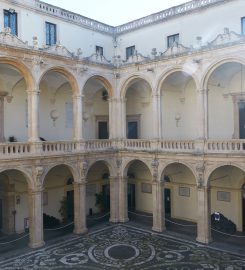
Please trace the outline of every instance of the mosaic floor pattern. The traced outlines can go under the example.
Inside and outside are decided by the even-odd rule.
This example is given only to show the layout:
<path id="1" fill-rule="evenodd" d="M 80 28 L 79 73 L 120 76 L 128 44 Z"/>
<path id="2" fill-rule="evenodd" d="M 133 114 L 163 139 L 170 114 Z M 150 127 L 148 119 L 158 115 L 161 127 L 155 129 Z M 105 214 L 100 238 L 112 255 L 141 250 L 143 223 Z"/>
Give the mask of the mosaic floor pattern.
<path id="1" fill-rule="evenodd" d="M 245 269 L 245 257 L 235 255 L 209 248 L 198 244 L 181 241 L 166 237 L 162 235 L 124 225 L 116 225 L 79 237 L 75 236 L 52 245 L 0 262 L 0 270 L 31 270 L 35 269 L 39 270 L 66 269 L 70 269 L 74 270 L 79 269 L 93 270 L 102 269 L 139 269 L 143 270 L 154 269 L 179 270 L 191 270 L 189 269 L 202 270 L 212 269 L 219 270 L 240 270 Z"/>

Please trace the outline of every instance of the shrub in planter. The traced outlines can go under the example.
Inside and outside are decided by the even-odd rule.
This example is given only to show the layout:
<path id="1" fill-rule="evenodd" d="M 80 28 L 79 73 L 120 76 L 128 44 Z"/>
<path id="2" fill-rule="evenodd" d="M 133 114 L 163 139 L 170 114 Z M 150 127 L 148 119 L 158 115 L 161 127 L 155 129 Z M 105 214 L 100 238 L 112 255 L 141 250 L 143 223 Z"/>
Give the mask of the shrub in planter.
<path id="1" fill-rule="evenodd" d="M 211 227 L 216 230 L 220 230 L 219 231 L 232 234 L 236 232 L 236 224 L 235 224 L 230 220 L 223 215 L 224 214 L 219 213 L 219 220 L 216 220 L 215 218 L 215 214 L 214 212 L 211 216 Z"/>

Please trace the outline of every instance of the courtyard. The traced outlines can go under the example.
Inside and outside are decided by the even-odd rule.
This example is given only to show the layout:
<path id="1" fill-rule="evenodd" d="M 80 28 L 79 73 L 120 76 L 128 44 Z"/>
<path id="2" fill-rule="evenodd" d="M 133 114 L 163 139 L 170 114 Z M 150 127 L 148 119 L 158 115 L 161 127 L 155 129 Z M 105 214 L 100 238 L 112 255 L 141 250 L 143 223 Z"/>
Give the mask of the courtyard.
<path id="1" fill-rule="evenodd" d="M 56 239 L 55 241 L 48 241 L 44 248 L 33 250 L 26 248 L 17 254 L 5 253 L 4 257 L 0 257 L 0 270 L 27 270 L 38 269 L 42 270 L 61 269 L 138 269 L 144 270 L 149 269 L 187 270 L 192 269 L 198 270 L 205 269 L 217 269 L 232 270 L 245 269 L 245 257 L 240 255 L 205 246 L 191 241 L 183 240 L 177 240 L 177 238 L 167 235 L 159 234 L 143 228 L 139 229 L 131 223 L 124 225 L 112 225 L 109 223 L 104 223 L 100 226 L 95 228 L 85 235 L 79 236 L 69 233 Z"/>

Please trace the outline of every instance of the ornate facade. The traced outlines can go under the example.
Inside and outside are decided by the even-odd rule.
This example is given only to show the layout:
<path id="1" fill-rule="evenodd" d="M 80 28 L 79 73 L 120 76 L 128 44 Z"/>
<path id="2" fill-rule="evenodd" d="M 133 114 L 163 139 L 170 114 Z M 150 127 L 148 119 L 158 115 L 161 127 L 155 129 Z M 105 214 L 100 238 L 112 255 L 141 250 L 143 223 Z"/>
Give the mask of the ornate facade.
<path id="1" fill-rule="evenodd" d="M 117 27 L 109 26 L 61 9 L 37 0 L 23 2 L 1 1 L 3 8 L 2 23 L 12 16 L 17 16 L 17 30 L 2 24 L 0 36 L 0 198 L 0 226 L 4 233 L 22 232 L 28 227 L 30 231 L 30 247 L 39 247 L 43 245 L 43 213 L 62 219 L 59 212 L 60 201 L 73 191 L 74 201 L 74 233 L 81 234 L 87 232 L 86 217 L 89 211 L 100 212 L 95 203 L 95 193 L 104 192 L 109 199 L 110 222 L 127 222 L 129 209 L 153 214 L 152 230 L 159 232 L 165 231 L 165 214 L 173 218 L 195 222 L 197 226 L 197 241 L 208 244 L 211 240 L 210 216 L 214 212 L 220 212 L 235 223 L 239 232 L 245 229 L 244 179 L 245 109 L 245 40 L 241 26 L 243 22 L 242 10 L 245 4 L 243 0 L 194 0 L 184 4 Z M 55 27 L 55 44 L 45 45 L 45 27 Z M 159 27 L 164 28 L 167 44 L 157 48 Z M 218 23 L 215 19 L 218 12 L 230 13 L 229 24 L 225 19 Z M 195 29 L 197 15 L 205 24 L 204 30 Z M 72 32 L 75 28 L 81 30 L 84 37 Z M 36 22 L 35 27 L 26 24 L 28 20 Z M 168 35 L 168 23 L 174 30 Z M 73 179 L 73 184 L 68 183 L 68 179 Z M 194 30 L 188 28 L 192 24 Z"/>

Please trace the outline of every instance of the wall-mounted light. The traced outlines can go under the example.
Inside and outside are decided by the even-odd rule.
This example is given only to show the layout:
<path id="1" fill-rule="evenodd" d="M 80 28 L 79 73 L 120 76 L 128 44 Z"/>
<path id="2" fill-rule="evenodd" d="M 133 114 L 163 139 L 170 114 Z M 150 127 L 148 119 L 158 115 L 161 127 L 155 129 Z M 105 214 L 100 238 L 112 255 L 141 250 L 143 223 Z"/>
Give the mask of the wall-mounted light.
<path id="1" fill-rule="evenodd" d="M 59 115 L 56 109 L 55 109 L 50 112 L 50 116 L 53 121 L 53 126 L 55 126 L 55 121 L 58 119 Z"/>
<path id="2" fill-rule="evenodd" d="M 175 115 L 176 127 L 180 126 L 179 125 L 179 122 L 181 118 L 181 117 L 180 113 L 176 113 Z"/>
<path id="3" fill-rule="evenodd" d="M 12 14 L 15 13 L 15 9 L 11 8 L 10 7 L 8 11 Z"/>
<path id="4" fill-rule="evenodd" d="M 19 205 L 20 203 L 20 198 L 21 200 L 20 195 L 16 195 L 16 205 Z"/>

